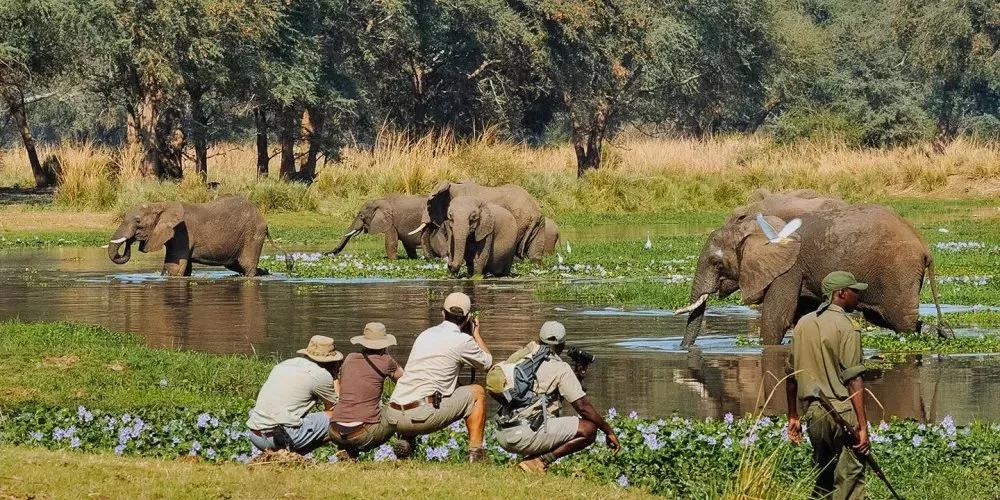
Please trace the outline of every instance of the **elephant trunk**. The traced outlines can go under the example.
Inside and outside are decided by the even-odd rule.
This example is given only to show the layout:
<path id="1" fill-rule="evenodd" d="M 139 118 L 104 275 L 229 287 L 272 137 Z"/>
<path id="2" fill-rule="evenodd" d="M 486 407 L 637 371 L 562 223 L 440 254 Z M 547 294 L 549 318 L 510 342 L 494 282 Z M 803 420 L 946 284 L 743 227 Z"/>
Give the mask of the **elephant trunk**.
<path id="1" fill-rule="evenodd" d="M 463 264 L 466 260 L 466 251 L 470 233 L 468 225 L 464 225 L 457 227 L 452 227 L 449 235 L 450 247 L 449 249 L 450 253 L 448 263 L 448 269 L 451 274 L 456 275 L 459 273 Z"/>
<path id="2" fill-rule="evenodd" d="M 352 237 L 362 232 L 364 228 L 360 218 L 356 218 L 349 228 L 347 233 L 343 237 L 337 247 L 327 253 L 327 255 L 337 255 L 344 249 Z"/>
<path id="3" fill-rule="evenodd" d="M 119 265 L 127 263 L 130 259 L 131 255 L 131 246 L 135 239 L 135 225 L 130 221 L 126 219 L 119 227 L 111 237 L 107 248 L 108 256 L 114 263 Z M 122 245 L 126 246 L 123 254 L 118 254 Z"/>
<path id="4" fill-rule="evenodd" d="M 708 296 L 718 290 L 718 275 L 714 268 L 703 259 L 699 263 L 698 270 L 695 275 L 689 299 L 689 305 L 677 311 L 679 313 L 689 312 L 685 333 L 681 346 L 685 348 L 692 346 L 701 330 L 707 306 Z"/>
<path id="5" fill-rule="evenodd" d="M 130 259 L 131 255 L 131 251 L 132 239 L 126 239 L 124 240 L 112 240 L 108 246 L 108 256 L 114 263 L 119 265 L 127 263 Z M 124 253 L 119 256 L 119 250 L 122 245 L 125 245 Z"/>

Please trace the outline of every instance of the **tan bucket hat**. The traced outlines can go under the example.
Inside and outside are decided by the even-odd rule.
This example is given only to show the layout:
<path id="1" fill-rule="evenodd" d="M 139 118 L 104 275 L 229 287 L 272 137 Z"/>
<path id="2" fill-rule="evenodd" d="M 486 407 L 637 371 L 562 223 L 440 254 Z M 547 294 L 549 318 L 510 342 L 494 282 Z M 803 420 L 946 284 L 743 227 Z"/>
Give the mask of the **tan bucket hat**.
<path id="1" fill-rule="evenodd" d="M 322 363 L 338 361 L 343 360 L 343 354 L 335 349 L 334 340 L 329 337 L 318 335 L 314 335 L 310 340 L 307 348 L 298 350 L 297 353 L 302 354 L 315 361 Z"/>
<path id="2" fill-rule="evenodd" d="M 397 344 L 396 338 L 392 335 L 386 333 L 386 328 L 384 324 L 380 322 L 371 322 L 366 324 L 362 335 L 352 337 L 350 340 L 352 344 L 361 345 L 366 348 L 376 350 L 383 349 Z"/>

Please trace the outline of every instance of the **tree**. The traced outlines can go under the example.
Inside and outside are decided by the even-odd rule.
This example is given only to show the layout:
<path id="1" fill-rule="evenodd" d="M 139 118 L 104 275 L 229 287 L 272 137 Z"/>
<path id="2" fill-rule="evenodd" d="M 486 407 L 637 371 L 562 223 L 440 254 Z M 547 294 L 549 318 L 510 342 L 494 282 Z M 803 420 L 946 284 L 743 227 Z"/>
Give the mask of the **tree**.
<path id="1" fill-rule="evenodd" d="M 14 2 L 1 2 L 0 7 L 0 26 L 4 27 L 0 37 L 0 97 L 13 118 L 25 149 L 37 188 L 41 188 L 52 184 L 55 180 L 51 174 L 44 171 L 39 159 L 27 114 L 27 106 L 33 102 L 52 94 L 49 90 L 65 72 L 75 53 L 73 46 L 76 8 L 76 3 L 66 3 L 56 0 L 25 0 Z"/>
<path id="2" fill-rule="evenodd" d="M 938 148 L 958 134 L 968 118 L 984 115 L 998 117 L 1000 106 L 1000 3 L 988 0 L 949 0 L 932 2 L 920 0 L 897 0 L 892 3 L 893 28 L 899 44 L 906 56 L 905 62 L 913 75 L 928 88 L 927 108 L 935 118 Z"/>

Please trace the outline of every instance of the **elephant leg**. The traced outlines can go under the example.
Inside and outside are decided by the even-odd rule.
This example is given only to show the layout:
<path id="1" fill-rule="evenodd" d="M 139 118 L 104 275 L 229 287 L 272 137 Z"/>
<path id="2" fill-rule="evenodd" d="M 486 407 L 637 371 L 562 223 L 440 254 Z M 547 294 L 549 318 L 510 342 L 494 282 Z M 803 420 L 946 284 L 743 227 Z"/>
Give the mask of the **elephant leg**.
<path id="1" fill-rule="evenodd" d="M 165 276 L 190 276 L 192 268 L 190 260 L 184 259 L 178 259 L 174 261 L 165 261 L 162 268 L 161 274 Z"/>
<path id="2" fill-rule="evenodd" d="M 267 231 L 266 226 L 261 231 L 260 229 L 253 239 L 245 244 L 240 256 L 238 260 L 238 264 L 242 271 L 236 271 L 248 277 L 253 277 L 256 275 L 269 275 L 268 270 L 258 267 L 259 261 Z"/>
<path id="3" fill-rule="evenodd" d="M 760 305 L 761 317 L 761 337 L 763 345 L 777 345 L 781 343 L 787 330 L 791 327 L 797 311 L 802 282 L 801 273 L 794 268 L 774 280 L 768 288 Z"/>
<path id="4" fill-rule="evenodd" d="M 408 259 L 414 259 L 418 257 L 417 250 L 417 246 L 413 244 L 409 244 L 405 241 L 403 241 L 403 246 Z"/>
<path id="5" fill-rule="evenodd" d="M 395 231 L 387 231 L 385 234 L 384 244 L 385 246 L 385 251 L 388 259 L 392 261 L 397 260 L 397 247 L 398 237 Z"/>
<path id="6" fill-rule="evenodd" d="M 240 263 L 234 262 L 235 263 L 225 264 L 224 267 L 229 270 L 241 274 L 245 274 L 245 269 Z"/>

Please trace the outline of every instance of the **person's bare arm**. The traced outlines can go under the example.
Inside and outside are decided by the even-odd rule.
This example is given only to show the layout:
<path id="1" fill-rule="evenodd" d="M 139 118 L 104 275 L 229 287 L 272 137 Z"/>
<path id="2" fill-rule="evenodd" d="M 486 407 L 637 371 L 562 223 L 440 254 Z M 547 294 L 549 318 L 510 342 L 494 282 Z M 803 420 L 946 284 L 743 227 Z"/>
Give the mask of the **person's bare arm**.
<path id="1" fill-rule="evenodd" d="M 404 369 L 403 368 L 398 366 L 395 371 L 391 374 L 390 375 L 393 380 L 397 382 L 402 377 L 404 373 Z"/>
<path id="2" fill-rule="evenodd" d="M 857 438 L 857 442 L 854 446 L 855 450 L 864 455 L 867 455 L 869 451 L 869 439 L 867 425 L 867 420 L 864 402 L 864 384 L 861 375 L 848 380 L 848 388 L 851 394 L 850 399 L 852 406 L 858 421 Z"/>
<path id="3" fill-rule="evenodd" d="M 588 398 L 584 396 L 571 403 L 573 407 L 580 417 L 593 423 L 606 435 L 606 441 L 609 448 L 616 453 L 621 449 L 617 436 L 614 430 L 596 410 L 590 402 Z"/>
<path id="4" fill-rule="evenodd" d="M 786 380 L 786 394 L 788 422 L 788 438 L 793 444 L 801 444 L 801 426 L 798 413 L 797 388 L 797 379 L 793 376 L 789 376 Z"/>
<path id="5" fill-rule="evenodd" d="M 489 349 L 481 335 L 480 330 L 480 323 L 478 317 L 474 317 L 469 321 L 473 321 L 473 338 L 482 351 L 488 354 L 492 354 Z"/>

